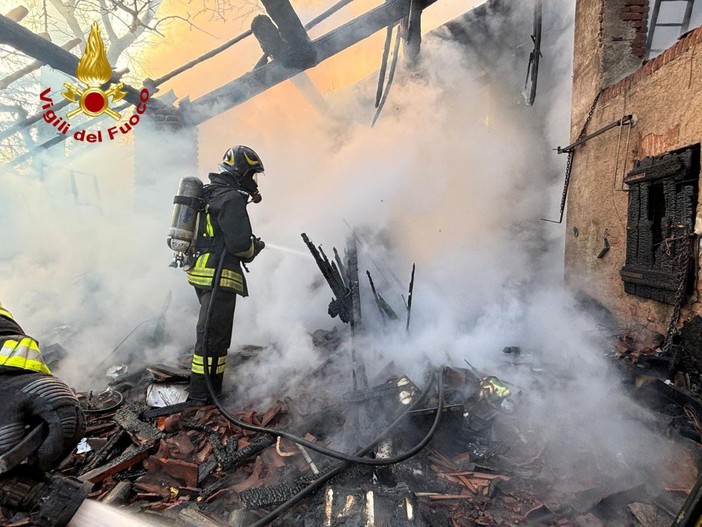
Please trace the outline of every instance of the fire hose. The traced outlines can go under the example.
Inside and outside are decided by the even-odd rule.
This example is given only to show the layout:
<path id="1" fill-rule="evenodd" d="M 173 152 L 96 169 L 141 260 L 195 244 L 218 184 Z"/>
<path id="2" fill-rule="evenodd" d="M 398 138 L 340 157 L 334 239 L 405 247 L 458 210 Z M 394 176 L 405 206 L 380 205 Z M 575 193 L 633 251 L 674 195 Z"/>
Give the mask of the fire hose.
<path id="1" fill-rule="evenodd" d="M 327 448 L 285 431 L 255 425 L 241 421 L 227 411 L 215 391 L 211 377 L 216 371 L 216 361 L 209 362 L 209 328 L 212 309 L 219 287 L 226 251 L 222 251 L 215 274 L 212 295 L 207 309 L 203 339 L 203 363 L 210 367 L 204 377 L 212 401 L 223 417 L 240 428 L 284 438 L 329 457 L 343 461 L 341 465 L 322 475 L 299 493 L 250 527 L 263 527 L 308 495 L 312 493 L 324 483 L 342 471 L 351 463 L 376 466 L 385 466 L 399 463 L 413 457 L 429 443 L 437 430 L 443 412 L 444 402 L 443 368 L 436 372 L 420 396 L 407 408 L 371 443 L 353 455 Z M 422 440 L 406 452 L 393 458 L 373 459 L 362 457 L 370 452 L 376 444 L 400 424 L 404 417 L 426 397 L 434 383 L 434 378 L 437 378 L 438 396 L 436 412 L 432 425 Z"/>

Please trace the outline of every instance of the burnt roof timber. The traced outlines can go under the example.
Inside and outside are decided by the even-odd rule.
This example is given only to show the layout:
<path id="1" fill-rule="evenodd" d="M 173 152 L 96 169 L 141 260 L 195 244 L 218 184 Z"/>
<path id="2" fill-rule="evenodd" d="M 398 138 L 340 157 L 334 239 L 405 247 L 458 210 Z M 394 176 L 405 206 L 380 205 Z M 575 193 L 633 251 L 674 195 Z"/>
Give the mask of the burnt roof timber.
<path id="1" fill-rule="evenodd" d="M 8 45 L 21 52 L 36 59 L 41 62 L 74 77 L 79 59 L 75 55 L 40 37 L 31 31 L 0 14 L 0 44 Z M 135 105 L 139 104 L 139 90 L 124 83 L 123 89 L 127 94 L 125 99 Z M 111 82 L 120 82 L 118 76 L 113 72 Z M 164 104 L 153 99 L 152 104 Z"/>
<path id="2" fill-rule="evenodd" d="M 246 73 L 234 80 L 189 103 L 182 102 L 181 107 L 187 120 L 194 125 L 198 125 L 250 99 L 268 89 L 304 71 L 304 69 L 286 67 L 276 59 L 262 66 Z M 313 67 L 384 28 L 406 17 L 409 12 L 410 0 L 389 0 L 383 4 L 333 30 L 312 42 L 312 47 L 316 54 Z M 432 4 L 437 0 L 424 0 L 422 9 Z"/>

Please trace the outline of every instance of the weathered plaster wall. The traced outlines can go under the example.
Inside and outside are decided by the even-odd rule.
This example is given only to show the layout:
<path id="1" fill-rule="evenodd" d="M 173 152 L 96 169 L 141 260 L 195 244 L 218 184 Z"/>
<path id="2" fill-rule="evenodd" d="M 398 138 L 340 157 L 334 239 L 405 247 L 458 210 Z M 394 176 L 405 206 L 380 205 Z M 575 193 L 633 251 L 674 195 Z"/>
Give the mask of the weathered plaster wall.
<path id="1" fill-rule="evenodd" d="M 634 159 L 661 154 L 702 141 L 702 28 L 698 28 L 665 52 L 632 74 L 603 91 L 588 129 L 592 132 L 613 122 L 628 114 L 634 114 L 637 120 L 628 142 L 627 129 L 615 128 L 591 140 L 577 149 L 574 159 L 568 203 L 565 262 L 567 283 L 575 290 L 580 289 L 594 297 L 614 313 L 622 325 L 635 329 L 645 326 L 649 329 L 664 332 L 672 312 L 672 306 L 626 294 L 619 272 L 625 260 L 628 197 L 621 179 L 632 169 Z M 702 305 L 693 297 L 690 307 L 682 315 L 683 320 L 693 312 L 702 314 Z M 611 249 L 603 259 L 597 258 L 607 236 Z M 576 74 L 573 82 L 590 87 L 591 79 L 579 79 Z M 700 209 L 698 205 L 697 223 L 700 224 Z"/>

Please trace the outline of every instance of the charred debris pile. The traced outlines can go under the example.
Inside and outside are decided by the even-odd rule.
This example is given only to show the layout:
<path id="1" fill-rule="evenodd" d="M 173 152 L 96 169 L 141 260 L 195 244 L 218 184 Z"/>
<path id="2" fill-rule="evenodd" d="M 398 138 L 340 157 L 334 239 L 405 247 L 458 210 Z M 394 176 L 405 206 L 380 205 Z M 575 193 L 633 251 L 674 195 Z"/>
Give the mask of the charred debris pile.
<path id="1" fill-rule="evenodd" d="M 395 365 L 387 366 L 379 383 L 369 384 L 361 357 L 354 349 L 354 338 L 362 330 L 356 237 L 351 237 L 343 258 L 335 249 L 332 260 L 302 234 L 333 294 L 328 313 L 348 324 L 348 330 L 316 331 L 312 340 L 326 358 L 310 375 L 307 386 L 281 386 L 275 403 L 266 408 L 249 408 L 239 393 L 224 403 L 245 427 L 233 425 L 215 406 L 195 406 L 185 401 L 189 370 L 168 365 L 149 365 L 137 371 L 110 367 L 111 385 L 104 393 L 81 394 L 88 419 L 87 435 L 58 469 L 93 486 L 89 498 L 137 512 L 153 525 L 257 527 L 267 525 L 298 527 L 379 527 L 548 525 L 564 527 L 637 526 L 669 526 L 681 509 L 690 516 L 695 504 L 687 495 L 695 496 L 700 436 L 700 404 L 694 396 L 650 372 L 645 382 L 638 378 L 647 369 L 621 361 L 624 380 L 637 390 L 644 386 L 668 398 L 657 406 L 662 425 L 689 442 L 689 456 L 674 466 L 666 485 L 606 480 L 595 471 L 579 478 L 579 486 L 565 490 L 549 469 L 552 458 L 547 441 L 529 423 L 524 411 L 532 391 L 555 389 L 557 384 L 530 354 L 516 346 L 498 350 L 505 366 L 497 372 L 480 372 L 468 363 L 444 367 L 413 380 Z M 413 268 L 403 316 L 397 313 L 376 288 L 368 272 L 368 287 L 387 330 L 407 331 L 410 327 L 414 272 Z M 353 369 L 346 388 L 324 387 L 324 378 L 342 364 Z M 624 357 L 656 355 L 636 352 L 630 339 L 615 338 L 615 349 Z M 522 367 L 535 372 L 533 385 L 520 387 L 508 381 Z M 240 361 L 253 360 L 267 350 L 250 346 L 235 353 Z M 25 518 L 2 511 L 1 525 L 32 525 Z M 277 433 L 261 433 L 262 428 L 274 429 Z M 58 361 L 61 349 L 54 349 Z"/>

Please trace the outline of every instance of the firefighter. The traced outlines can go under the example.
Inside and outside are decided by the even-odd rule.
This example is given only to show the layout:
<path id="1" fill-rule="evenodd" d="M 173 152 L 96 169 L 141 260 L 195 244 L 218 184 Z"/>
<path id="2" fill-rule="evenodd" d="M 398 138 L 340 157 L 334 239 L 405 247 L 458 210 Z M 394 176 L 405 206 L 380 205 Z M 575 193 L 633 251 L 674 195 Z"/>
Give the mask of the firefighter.
<path id="1" fill-rule="evenodd" d="M 205 208 L 200 218 L 195 246 L 194 263 L 187 273 L 189 283 L 194 286 L 200 305 L 200 309 L 196 332 L 197 338 L 192 362 L 189 398 L 194 401 L 206 401 L 210 399 L 204 375 L 209 372 L 214 361 L 215 374 L 211 378 L 217 395 L 221 394 L 223 377 L 226 366 L 227 351 L 231 343 L 233 321 L 237 296 L 248 296 L 247 284 L 242 269 L 242 264 L 250 263 L 266 245 L 253 235 L 246 207 L 249 202 L 259 203 L 261 199 L 256 176 L 264 171 L 264 166 L 259 156 L 249 147 L 238 145 L 227 150 L 219 166 L 220 173 L 209 173 L 210 184 L 204 187 Z M 208 310 L 212 302 L 208 331 L 208 346 L 209 364 L 205 366 L 203 357 L 205 328 Z M 213 299 L 213 280 L 223 251 L 225 255 L 221 277 L 217 292 Z"/>
<path id="2" fill-rule="evenodd" d="M 85 417 L 73 392 L 65 383 L 52 375 L 41 354 L 37 341 L 26 335 L 11 313 L 0 304 L 0 398 L 2 405 L 0 412 L 0 456 L 19 444 L 31 428 L 42 423 L 47 424 L 47 434 L 30 462 L 46 472 L 72 451 L 85 432 Z"/>

